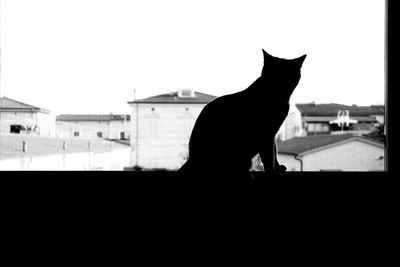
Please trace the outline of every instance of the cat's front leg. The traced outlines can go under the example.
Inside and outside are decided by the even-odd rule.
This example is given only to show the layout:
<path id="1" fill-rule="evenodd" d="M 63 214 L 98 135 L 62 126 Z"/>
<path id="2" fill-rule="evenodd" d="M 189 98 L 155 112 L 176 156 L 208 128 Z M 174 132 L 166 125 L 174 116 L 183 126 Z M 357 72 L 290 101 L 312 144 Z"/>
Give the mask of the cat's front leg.
<path id="1" fill-rule="evenodd" d="M 284 174 L 287 168 L 283 165 L 279 164 L 277 157 L 277 153 L 276 144 L 274 140 L 270 144 L 269 149 L 265 148 L 260 154 L 261 159 L 263 163 L 265 173 L 271 173 L 275 174 L 282 175 Z"/>
<path id="2" fill-rule="evenodd" d="M 276 143 L 274 139 L 273 143 L 273 147 L 274 163 L 274 173 L 278 174 L 279 175 L 283 175 L 287 169 L 286 166 L 282 165 L 278 162 Z"/>

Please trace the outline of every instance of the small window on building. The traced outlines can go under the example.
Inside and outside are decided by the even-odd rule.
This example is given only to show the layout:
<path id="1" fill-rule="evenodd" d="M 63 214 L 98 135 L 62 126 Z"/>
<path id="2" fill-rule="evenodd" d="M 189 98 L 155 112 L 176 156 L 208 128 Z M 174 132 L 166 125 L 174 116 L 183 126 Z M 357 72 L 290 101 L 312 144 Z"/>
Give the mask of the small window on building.
<path id="1" fill-rule="evenodd" d="M 79 131 L 74 131 L 73 134 L 74 137 L 79 137 Z"/>
<path id="2" fill-rule="evenodd" d="M 322 124 L 321 127 L 321 131 L 324 132 L 329 132 L 330 128 L 329 129 L 329 124 Z"/>
<path id="3" fill-rule="evenodd" d="M 125 132 L 120 132 L 120 140 L 125 140 L 126 139 L 125 134 Z"/>
<path id="4" fill-rule="evenodd" d="M 325 133 L 329 132 L 329 124 L 323 123 L 309 123 L 308 126 L 308 131 L 310 132 Z"/>
<path id="5" fill-rule="evenodd" d="M 310 132 L 314 132 L 315 130 L 315 124 L 313 123 L 309 123 L 307 127 L 308 127 L 308 131 Z"/>
<path id="6" fill-rule="evenodd" d="M 20 125 L 10 125 L 10 133 L 15 133 L 19 134 L 21 130 L 22 126 Z"/>
<path id="7" fill-rule="evenodd" d="M 153 107 L 150 109 L 153 111 L 155 111 L 155 108 Z"/>
<path id="8" fill-rule="evenodd" d="M 102 132 L 97 132 L 97 137 L 102 138 L 103 137 Z"/>

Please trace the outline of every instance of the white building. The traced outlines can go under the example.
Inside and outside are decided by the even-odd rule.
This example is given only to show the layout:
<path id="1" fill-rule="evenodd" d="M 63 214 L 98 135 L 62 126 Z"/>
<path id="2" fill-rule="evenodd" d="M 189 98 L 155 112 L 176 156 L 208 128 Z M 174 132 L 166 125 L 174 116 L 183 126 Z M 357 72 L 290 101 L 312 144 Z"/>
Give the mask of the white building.
<path id="1" fill-rule="evenodd" d="M 68 137 L 81 138 L 94 139 L 99 138 L 129 140 L 131 124 L 129 115 L 101 114 L 97 115 L 91 114 L 60 114 L 56 119 L 57 136 L 66 138 Z"/>
<path id="2" fill-rule="evenodd" d="M 277 144 L 279 162 L 287 167 L 287 171 L 384 171 L 384 144 L 373 139 L 362 136 L 357 136 L 350 134 L 344 134 L 342 135 L 321 135 L 302 137 L 297 137 L 281 142 Z"/>
<path id="3" fill-rule="evenodd" d="M 0 97 L 0 134 L 29 134 L 45 136 L 54 136 L 56 131 L 55 126 L 55 114 L 48 110 L 24 103 L 5 97 Z"/>
<path id="4" fill-rule="evenodd" d="M 196 120 L 204 106 L 217 97 L 189 90 L 179 90 L 181 91 L 168 93 L 134 101 L 128 102 L 131 108 L 132 127 L 131 128 L 131 146 L 132 152 L 131 165 L 146 168 L 155 168 L 178 169 L 186 160 L 188 149 L 188 144 L 192 129 Z"/>
<path id="5" fill-rule="evenodd" d="M 384 106 L 358 106 L 354 105 L 350 106 L 332 103 L 330 104 L 320 104 L 311 103 L 307 104 L 298 104 L 290 106 L 289 114 L 278 132 L 278 136 L 280 140 L 287 140 L 294 137 L 314 135 L 339 134 L 344 133 L 349 133 L 362 134 L 370 132 L 378 124 L 384 124 L 384 115 L 385 113 Z M 343 121 L 345 124 L 338 124 L 337 121 Z"/>

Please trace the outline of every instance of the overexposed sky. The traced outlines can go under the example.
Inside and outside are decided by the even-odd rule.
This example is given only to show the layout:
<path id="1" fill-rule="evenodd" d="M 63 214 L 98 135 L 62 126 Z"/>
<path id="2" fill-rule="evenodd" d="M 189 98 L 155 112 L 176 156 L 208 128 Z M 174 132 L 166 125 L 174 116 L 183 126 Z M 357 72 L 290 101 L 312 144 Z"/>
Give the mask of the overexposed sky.
<path id="1" fill-rule="evenodd" d="M 144 1 L 124 0 L 1 0 L 1 95 L 61 113 L 129 113 L 128 101 L 133 100 L 133 91 L 136 87 L 136 97 L 141 98 L 185 88 L 218 96 L 243 90 L 260 76 L 263 62 L 262 48 L 274 56 L 292 58 L 307 54 L 302 70 L 302 78 L 292 97 L 292 103 L 307 102 L 368 105 L 384 103 L 384 0 L 225 0 L 204 0 L 200 1 L 182 0 L 148 0 Z"/>

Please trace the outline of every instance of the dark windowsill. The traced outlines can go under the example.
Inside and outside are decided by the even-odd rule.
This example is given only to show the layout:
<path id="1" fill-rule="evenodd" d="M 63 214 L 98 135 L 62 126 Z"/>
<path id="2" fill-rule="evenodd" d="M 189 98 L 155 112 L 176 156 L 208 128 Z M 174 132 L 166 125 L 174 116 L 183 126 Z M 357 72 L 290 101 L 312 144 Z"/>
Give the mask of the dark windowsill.
<path id="1" fill-rule="evenodd" d="M 173 183 L 180 180 L 176 177 L 176 172 L 160 170 L 161 171 L 30 171 L 2 171 L 2 177 L 14 177 L 31 178 L 33 173 L 38 178 L 56 178 L 63 179 L 67 178 L 74 182 L 78 178 L 82 183 L 86 180 L 97 179 L 100 181 L 123 181 L 123 183 L 133 183 L 153 184 L 158 182 L 163 183 Z M 288 171 L 281 177 L 274 177 L 268 176 L 263 172 L 249 172 L 257 179 L 263 179 L 268 183 L 274 184 L 278 181 L 282 184 L 319 184 L 356 183 L 364 184 L 367 183 L 389 183 L 396 178 L 391 172 L 358 172 L 336 171 L 314 172 L 294 172 Z M 213 179 L 219 179 L 214 176 Z M 228 180 L 224 175 L 224 179 Z"/>
<path id="2" fill-rule="evenodd" d="M 286 172 L 283 177 L 271 177 L 262 172 L 251 172 L 254 177 L 262 183 L 243 184 L 248 188 L 294 188 L 298 187 L 312 185 L 328 187 L 330 186 L 335 187 L 339 186 L 342 187 L 361 187 L 365 186 L 372 187 L 383 185 L 390 185 L 395 178 L 387 172 L 360 172 L 330 171 L 328 172 Z M 230 182 L 219 182 L 221 177 L 207 177 L 205 182 L 199 179 L 191 179 L 191 177 L 179 178 L 174 171 L 99 171 L 89 172 L 78 172 L 80 176 L 87 177 L 80 181 L 84 183 L 91 182 L 102 184 L 110 184 L 118 189 L 121 187 L 134 188 L 180 188 L 180 189 L 200 187 L 207 188 L 219 188 L 231 186 Z M 74 180 L 73 175 L 63 171 L 63 175 Z M 231 181 L 228 177 L 224 176 L 222 181 Z"/>
<path id="3" fill-rule="evenodd" d="M 264 179 L 266 184 L 279 184 L 283 185 L 302 184 L 336 184 L 357 183 L 361 184 L 378 183 L 389 183 L 393 177 L 390 177 L 388 172 L 357 172 L 335 171 L 330 171 L 326 172 L 286 172 L 283 177 L 270 177 L 262 172 L 250 172 L 257 179 Z M 176 181 L 175 172 L 171 171 L 129 171 L 121 173 L 121 177 L 127 177 L 140 180 L 140 182 L 146 183 L 146 179 L 151 179 L 153 183 L 157 181 L 164 183 L 167 181 L 171 182 Z M 218 178 L 212 177 L 216 179 Z"/>
<path id="4" fill-rule="evenodd" d="M 326 209 L 326 202 L 335 205 L 342 202 L 342 207 L 347 207 L 348 203 L 352 202 L 351 209 L 357 210 L 356 205 L 378 206 L 384 208 L 393 203 L 389 196 L 395 196 L 394 185 L 395 176 L 385 172 L 287 172 L 283 178 L 271 177 L 265 177 L 264 183 L 239 186 L 215 182 L 211 179 L 205 182 L 193 181 L 186 181 L 177 178 L 175 172 L 169 171 L 90 171 L 48 172 L 44 171 L 26 172 L 2 172 L 2 180 L 9 184 L 3 187 L 14 196 L 21 196 L 27 203 L 33 200 L 41 199 L 46 205 L 60 201 L 66 205 L 74 203 L 79 210 L 83 203 L 90 203 L 99 207 L 113 207 L 113 209 L 123 209 L 124 213 L 130 214 L 135 211 L 131 207 L 145 206 L 150 203 L 156 207 L 163 206 L 171 207 L 184 206 L 189 209 L 193 209 L 192 204 L 202 205 L 206 203 L 212 208 L 215 200 L 223 201 L 238 200 L 237 204 L 245 202 L 251 205 L 259 203 L 263 205 L 278 206 L 284 203 L 290 207 L 302 208 L 311 205 Z M 264 174 L 256 172 L 252 173 L 257 179 Z M 82 206 L 89 210 L 93 206 Z"/>

